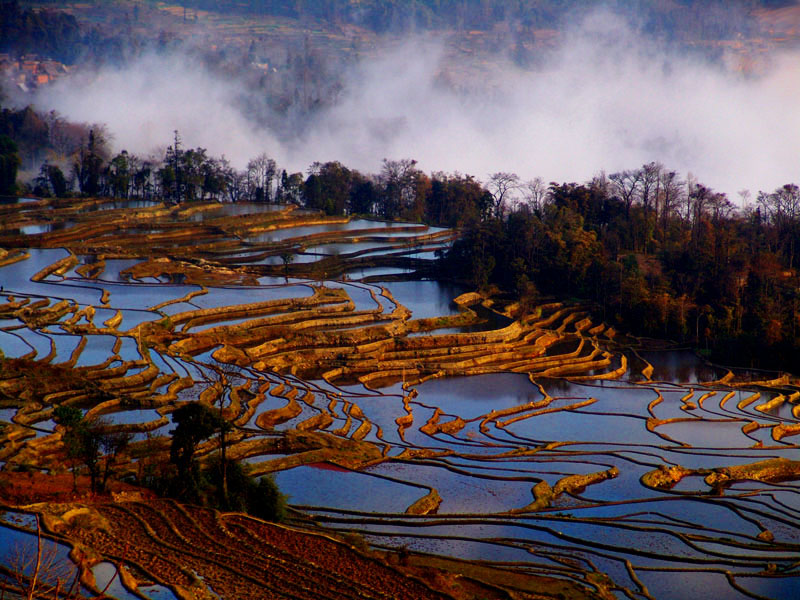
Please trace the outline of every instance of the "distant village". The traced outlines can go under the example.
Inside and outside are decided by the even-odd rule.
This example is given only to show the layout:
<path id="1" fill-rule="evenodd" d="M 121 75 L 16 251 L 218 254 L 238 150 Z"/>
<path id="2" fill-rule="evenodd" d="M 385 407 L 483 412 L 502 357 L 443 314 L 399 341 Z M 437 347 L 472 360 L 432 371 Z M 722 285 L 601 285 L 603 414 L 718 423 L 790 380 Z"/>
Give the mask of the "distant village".
<path id="1" fill-rule="evenodd" d="M 0 53 L 0 77 L 11 86 L 22 92 L 30 92 L 47 85 L 70 72 L 70 67 L 58 61 L 31 54 L 23 55 L 17 59 L 6 53 Z"/>

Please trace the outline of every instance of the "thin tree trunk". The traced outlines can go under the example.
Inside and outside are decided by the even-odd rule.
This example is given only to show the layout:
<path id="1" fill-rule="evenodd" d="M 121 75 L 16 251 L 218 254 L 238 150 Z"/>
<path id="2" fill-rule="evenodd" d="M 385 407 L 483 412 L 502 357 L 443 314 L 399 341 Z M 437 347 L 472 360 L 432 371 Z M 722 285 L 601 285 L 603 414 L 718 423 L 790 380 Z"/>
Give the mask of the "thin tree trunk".
<path id="1" fill-rule="evenodd" d="M 37 580 L 41 564 L 42 551 L 41 536 L 41 526 L 39 520 L 39 516 L 35 514 L 37 529 L 37 557 L 36 562 L 28 593 L 27 600 L 32 600 L 35 592 Z"/>

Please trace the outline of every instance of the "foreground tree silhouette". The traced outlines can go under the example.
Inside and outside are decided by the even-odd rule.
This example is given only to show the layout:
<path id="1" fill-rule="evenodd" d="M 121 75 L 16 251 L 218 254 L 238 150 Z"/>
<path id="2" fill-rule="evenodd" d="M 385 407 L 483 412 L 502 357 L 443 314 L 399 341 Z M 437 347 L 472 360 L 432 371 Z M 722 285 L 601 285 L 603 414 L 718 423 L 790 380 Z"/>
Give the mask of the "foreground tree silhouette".
<path id="1" fill-rule="evenodd" d="M 194 454 L 199 443 L 210 437 L 220 428 L 220 418 L 208 406 L 198 403 L 190 403 L 182 406 L 173 413 L 173 421 L 178 426 L 171 431 L 172 437 L 170 452 L 171 462 L 176 466 L 177 474 L 174 492 L 180 498 L 193 501 L 199 501 L 201 488 L 200 481 L 200 475 L 194 458 Z"/>
<path id="2" fill-rule="evenodd" d="M 206 463 L 202 470 L 193 458 L 199 443 L 224 429 L 224 422 L 213 408 L 201 403 L 187 403 L 173 413 L 173 420 L 178 426 L 171 431 L 172 439 L 170 457 L 177 470 L 177 474 L 170 486 L 169 494 L 185 501 L 214 506 L 222 510 L 243 511 L 267 520 L 278 521 L 283 520 L 286 510 L 286 496 L 282 494 L 271 478 L 263 477 L 257 480 L 249 475 L 247 466 L 227 459 L 221 452 Z"/>

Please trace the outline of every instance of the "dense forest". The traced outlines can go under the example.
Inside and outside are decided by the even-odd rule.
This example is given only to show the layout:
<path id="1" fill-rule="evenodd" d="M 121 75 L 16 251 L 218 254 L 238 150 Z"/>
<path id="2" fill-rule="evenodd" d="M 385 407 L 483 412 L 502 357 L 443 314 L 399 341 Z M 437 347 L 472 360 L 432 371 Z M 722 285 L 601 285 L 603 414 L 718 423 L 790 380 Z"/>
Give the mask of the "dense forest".
<path id="1" fill-rule="evenodd" d="M 621 14 L 634 15 L 644 33 L 678 41 L 717 40 L 752 34 L 759 25 L 752 17 L 753 10 L 794 4 L 793 0 L 638 0 L 634 1 L 610 0 L 323 0 L 316 1 L 300 0 L 181 0 L 174 3 L 184 8 L 184 21 L 196 22 L 198 9 L 215 13 L 292 19 L 305 26 L 320 24 L 334 29 L 343 25 L 354 25 L 379 34 L 426 30 L 489 31 L 500 26 L 518 39 L 533 40 L 536 30 L 562 28 L 570 22 L 579 19 L 594 7 L 610 8 Z M 132 28 L 139 20 L 141 9 L 155 3 L 118 0 L 114 2 L 89 2 L 105 10 L 104 26 L 78 22 L 75 17 L 58 10 L 65 3 L 55 0 L 1 0 L 0 21 L 0 52 L 36 52 L 70 64 L 81 58 L 117 62 L 139 51 L 144 41 L 140 35 L 132 36 Z M 170 41 L 162 38 L 155 44 L 162 46 Z"/>
<path id="2" fill-rule="evenodd" d="M 69 64 L 90 60 L 97 62 L 115 62 L 120 63 L 139 50 L 140 41 L 119 35 L 116 31 L 109 30 L 79 22 L 74 16 L 55 9 L 32 9 L 15 0 L 0 0 L 0 53 L 8 53 L 16 57 L 28 54 L 38 55 Z"/>
<path id="3" fill-rule="evenodd" d="M 653 162 L 636 169 L 597 177 L 587 184 L 552 183 L 509 211 L 500 210 L 467 228 L 443 262 L 445 272 L 457 273 L 477 286 L 493 283 L 515 292 L 531 304 L 543 293 L 594 301 L 601 317 L 637 334 L 689 342 L 724 363 L 799 369 L 797 333 L 800 322 L 800 286 L 795 266 L 800 219 L 800 190 L 794 183 L 758 195 L 757 202 L 738 211 L 727 197 Z"/>
<path id="4" fill-rule="evenodd" d="M 201 148 L 185 148 L 177 131 L 162 157 L 139 157 L 124 150 L 112 156 L 103 129 L 69 123 L 56 114 L 41 115 L 29 107 L 21 110 L 4 109 L 0 117 L 0 148 L 4 182 L 13 181 L 19 160 L 17 147 L 36 148 L 45 156 L 56 143 L 70 157 L 67 163 L 44 162 L 37 177 L 17 191 L 44 196 L 80 195 L 165 200 L 175 203 L 203 200 L 292 203 L 332 215 L 355 214 L 459 228 L 463 235 L 441 259 L 441 273 L 483 289 L 494 285 L 521 298 L 523 310 L 544 295 L 592 301 L 600 317 L 637 334 L 683 341 L 713 354 L 718 360 L 756 366 L 779 365 L 799 371 L 800 281 L 796 270 L 800 244 L 800 188 L 793 183 L 759 195 L 739 209 L 725 196 L 658 163 L 595 177 L 586 183 L 523 181 L 513 173 L 494 173 L 484 182 L 468 174 L 421 171 L 413 159 L 385 160 L 379 174 L 362 173 L 335 161 L 311 164 L 305 173 L 289 173 L 264 153 L 252 159 L 242 171 Z"/>
<path id="5" fill-rule="evenodd" d="M 426 29 L 488 30 L 499 23 L 512 22 L 526 28 L 554 28 L 563 24 L 563 20 L 597 6 L 609 6 L 626 11 L 634 10 L 644 18 L 647 30 L 661 32 L 670 37 L 680 38 L 689 37 L 719 38 L 747 28 L 745 14 L 754 8 L 779 6 L 793 3 L 785 0 L 683 0 L 676 2 L 657 0 L 616 1 L 600 0 L 322 0 L 313 1 L 293 0 L 250 0 L 246 2 L 235 0 L 181 0 L 180 5 L 189 8 L 249 14 L 262 14 L 362 26 L 379 33 Z"/>

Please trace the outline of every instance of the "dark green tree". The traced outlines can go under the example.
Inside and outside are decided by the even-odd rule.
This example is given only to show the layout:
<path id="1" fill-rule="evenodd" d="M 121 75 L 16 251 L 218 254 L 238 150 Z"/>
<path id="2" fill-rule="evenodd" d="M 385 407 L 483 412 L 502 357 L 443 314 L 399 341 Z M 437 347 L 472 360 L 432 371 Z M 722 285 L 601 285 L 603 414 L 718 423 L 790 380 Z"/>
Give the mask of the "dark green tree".
<path id="1" fill-rule="evenodd" d="M 16 190 L 16 182 L 17 172 L 21 162 L 17 144 L 9 137 L 5 135 L 0 135 L 0 195 L 12 195 Z"/>
<path id="2" fill-rule="evenodd" d="M 250 476 L 248 465 L 235 462 L 230 462 L 224 470 L 221 459 L 216 459 L 209 461 L 206 473 L 208 482 L 218 490 L 225 486 L 228 490 L 228 499 L 218 507 L 223 510 L 238 511 L 247 513 L 269 521 L 279 522 L 283 520 L 286 512 L 287 500 L 286 496 L 281 492 L 271 476 L 267 476 L 256 479 Z"/>
<path id="3" fill-rule="evenodd" d="M 90 197 L 95 196 L 101 191 L 101 177 L 103 169 L 104 157 L 107 153 L 105 136 L 101 132 L 92 129 L 89 133 L 87 144 L 82 147 L 76 160 L 73 165 L 73 171 L 76 177 L 82 195 Z"/>
<path id="4" fill-rule="evenodd" d="M 53 195 L 57 197 L 62 198 L 67 195 L 68 187 L 68 183 L 61 169 L 58 165 L 48 164 L 47 171 L 47 176 Z"/>
<path id="5" fill-rule="evenodd" d="M 58 406 L 54 411 L 54 417 L 65 429 L 62 439 L 69 458 L 79 461 L 85 465 L 89 473 L 91 493 L 104 492 L 117 457 L 128 445 L 131 438 L 130 434 L 116 430 L 109 423 L 102 419 L 87 419 L 78 408 L 67 406 Z"/>
<path id="6" fill-rule="evenodd" d="M 371 178 L 363 175 L 357 171 L 352 171 L 352 177 L 348 209 L 351 214 L 373 214 L 379 199 L 379 192 L 378 187 Z"/>
<path id="7" fill-rule="evenodd" d="M 195 501 L 199 500 L 201 488 L 197 466 L 194 459 L 194 455 L 198 445 L 202 441 L 210 437 L 219 430 L 220 422 L 219 416 L 207 406 L 196 402 L 191 402 L 183 405 L 173 413 L 172 418 L 177 427 L 171 431 L 172 439 L 170 451 L 170 458 L 177 470 L 177 477 L 174 491 L 177 496 L 184 499 Z"/>
<path id="8" fill-rule="evenodd" d="M 123 150 L 110 161 L 106 171 L 106 179 L 110 194 L 114 197 L 119 198 L 128 198 L 131 180 L 131 170 L 129 156 L 127 150 Z"/>
<path id="9" fill-rule="evenodd" d="M 287 496 L 280 491 L 272 476 L 264 476 L 259 479 L 256 485 L 250 484 L 248 491 L 248 505 L 247 509 L 248 513 L 263 519 L 276 522 L 284 521 L 287 507 Z"/>
<path id="10" fill-rule="evenodd" d="M 311 166 L 311 171 L 303 186 L 303 199 L 306 207 L 322 210 L 329 215 L 339 215 L 343 214 L 350 198 L 350 191 L 352 179 L 351 171 L 338 162 L 328 162 L 323 164 L 315 163 Z"/>

